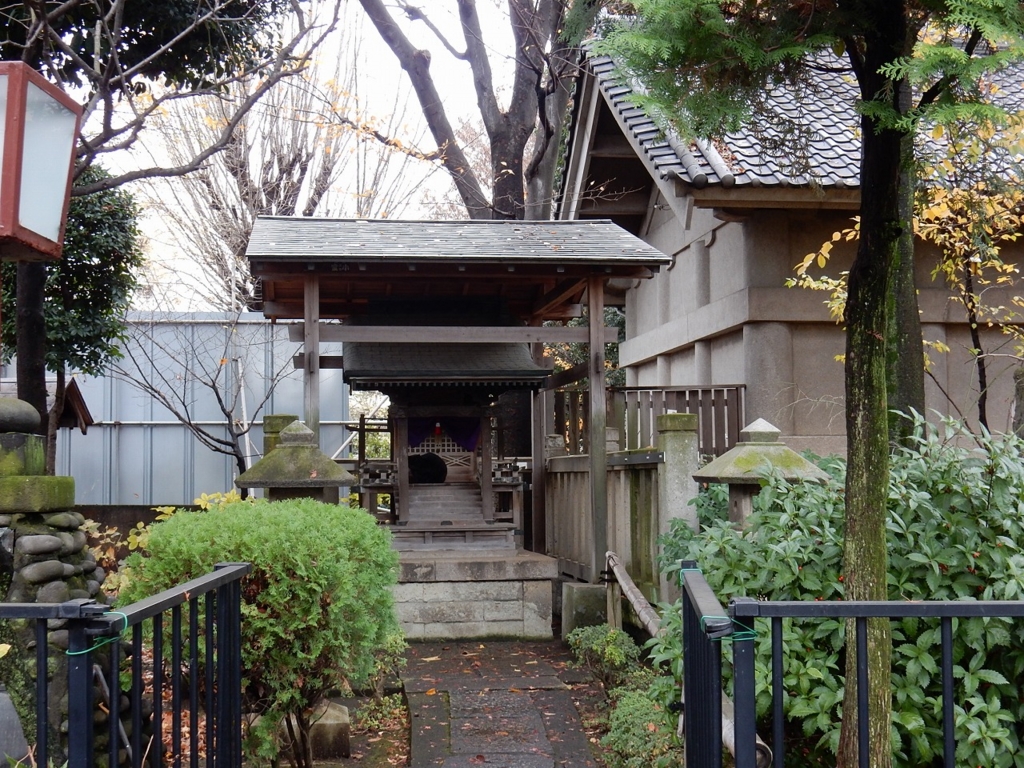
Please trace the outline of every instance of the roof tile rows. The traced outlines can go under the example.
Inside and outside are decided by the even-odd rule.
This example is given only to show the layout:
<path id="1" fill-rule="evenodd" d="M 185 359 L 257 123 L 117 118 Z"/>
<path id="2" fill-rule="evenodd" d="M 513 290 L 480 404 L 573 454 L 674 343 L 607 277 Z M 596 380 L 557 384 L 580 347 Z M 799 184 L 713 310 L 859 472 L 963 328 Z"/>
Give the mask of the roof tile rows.
<path id="1" fill-rule="evenodd" d="M 779 85 L 768 91 L 767 102 L 777 114 L 803 129 L 796 153 L 791 141 L 781 150 L 778 127 L 768 123 L 727 134 L 715 143 L 684 141 L 673 129 L 662 127 L 629 99 L 640 88 L 627 83 L 609 56 L 592 54 L 588 62 L 604 94 L 644 158 L 661 178 L 677 177 L 699 189 L 708 185 L 733 186 L 816 186 L 824 188 L 858 187 L 861 146 L 859 116 L 855 107 L 860 94 L 852 75 L 840 59 L 823 57 L 812 81 L 799 86 Z M 1024 67 L 1002 70 L 993 77 L 990 96 L 1010 113 L 1024 111 Z M 926 136 L 924 142 L 925 153 L 946 151 Z"/>

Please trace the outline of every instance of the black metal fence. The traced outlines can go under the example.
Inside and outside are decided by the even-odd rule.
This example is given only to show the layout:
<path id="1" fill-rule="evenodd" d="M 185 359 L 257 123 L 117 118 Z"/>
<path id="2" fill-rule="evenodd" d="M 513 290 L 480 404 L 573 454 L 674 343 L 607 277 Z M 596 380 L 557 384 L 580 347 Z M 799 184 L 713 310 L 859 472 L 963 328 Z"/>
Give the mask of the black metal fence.
<path id="1" fill-rule="evenodd" d="M 95 722 L 106 721 L 108 766 L 154 766 L 236 768 L 241 765 L 241 734 L 240 579 L 251 570 L 249 564 L 218 564 L 214 572 L 124 608 L 114 609 L 86 599 L 57 604 L 0 603 L 0 619 L 34 621 L 36 678 L 36 704 L 35 765 L 48 766 L 56 746 L 50 743 L 48 674 L 51 664 L 47 622 L 65 622 L 68 635 L 67 664 L 67 768 L 90 768 L 96 763 Z"/>
<path id="2" fill-rule="evenodd" d="M 1024 601 L 761 601 L 750 598 L 736 598 L 730 603 L 727 614 L 694 563 L 683 562 L 683 612 L 685 745 L 688 764 L 720 768 L 722 751 L 721 703 L 721 639 L 728 637 L 732 642 L 735 768 L 755 768 L 761 764 L 764 750 L 758 750 L 756 725 L 755 666 L 755 621 L 770 618 L 771 634 L 772 752 L 775 766 L 785 766 L 784 660 L 783 620 L 787 618 L 814 619 L 848 619 L 854 621 L 857 658 L 867 658 L 867 625 L 870 618 L 932 618 L 940 621 L 940 661 L 942 696 L 943 768 L 955 766 L 953 630 L 953 619 L 977 617 L 998 618 L 1024 618 Z M 868 696 L 868 665 L 859 664 L 857 684 L 858 757 L 861 768 L 869 767 Z"/>

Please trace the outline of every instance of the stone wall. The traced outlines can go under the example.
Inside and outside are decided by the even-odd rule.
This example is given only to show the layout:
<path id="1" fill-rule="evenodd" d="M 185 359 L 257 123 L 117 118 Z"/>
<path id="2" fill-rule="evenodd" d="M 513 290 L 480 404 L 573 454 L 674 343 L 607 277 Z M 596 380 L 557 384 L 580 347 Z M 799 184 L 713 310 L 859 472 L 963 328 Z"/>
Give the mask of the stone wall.
<path id="1" fill-rule="evenodd" d="M 0 401 L 0 583 L 7 585 L 4 601 L 15 603 L 60 603 L 76 599 L 105 601 L 101 588 L 105 575 L 88 547 L 83 515 L 74 511 L 74 479 L 45 475 L 42 437 L 33 433 L 39 417 L 27 404 L 4 397 Z M 35 627 L 28 622 L 13 622 L 3 630 L 13 641 L 10 657 L 4 660 L 2 682 L 8 687 L 23 720 L 31 729 L 34 719 L 36 651 Z M 68 632 L 66 619 L 48 621 L 50 711 L 48 715 L 51 753 L 59 765 L 62 738 L 67 732 L 67 666 Z"/>
<path id="2" fill-rule="evenodd" d="M 393 587 L 397 616 L 409 640 L 424 640 L 506 638 L 542 640 L 552 639 L 553 584 L 557 583 L 557 561 L 542 555 L 526 552 L 421 551 L 401 553 L 399 583 Z"/>

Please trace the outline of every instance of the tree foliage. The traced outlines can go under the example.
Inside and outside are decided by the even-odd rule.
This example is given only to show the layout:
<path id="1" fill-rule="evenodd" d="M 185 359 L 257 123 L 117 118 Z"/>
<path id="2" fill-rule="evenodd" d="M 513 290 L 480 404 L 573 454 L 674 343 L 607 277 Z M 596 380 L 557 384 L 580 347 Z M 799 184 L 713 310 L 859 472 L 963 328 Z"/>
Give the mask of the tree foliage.
<path id="1" fill-rule="evenodd" d="M 44 266 L 45 286 L 42 307 L 46 341 L 45 366 L 57 376 L 55 396 L 44 423 L 48 440 L 48 467 L 53 468 L 55 443 L 58 421 L 63 409 L 68 371 L 99 375 L 111 361 L 120 357 L 120 344 L 126 337 L 125 317 L 143 260 L 141 237 L 137 228 L 137 208 L 132 196 L 126 190 L 110 189 L 86 197 L 74 198 L 70 205 L 62 259 Z M 9 360 L 16 347 L 16 264 L 7 261 L 0 268 L 0 287 L 2 291 L 2 343 L 4 359 Z M 110 176 L 102 167 L 93 166 L 84 173 L 84 179 L 99 181 Z"/>
<path id="2" fill-rule="evenodd" d="M 44 308 L 47 340 L 46 363 L 49 370 L 57 372 L 69 369 L 92 375 L 100 374 L 110 360 L 120 357 L 119 346 L 126 334 L 125 317 L 143 258 L 141 237 L 137 227 L 138 210 L 132 195 L 125 190 L 115 189 L 73 199 L 70 206 L 62 259 L 46 265 L 46 288 Z M 10 359 L 15 347 L 15 264 L 8 262 L 2 265 L 3 313 L 3 351 L 5 360 Z M 108 179 L 110 174 L 99 166 L 93 166 L 83 174 L 86 181 Z"/>
<path id="3" fill-rule="evenodd" d="M 48 79 L 84 102 L 85 117 L 77 149 L 77 182 L 72 193 L 75 197 L 114 188 L 132 180 L 162 176 L 180 176 L 195 169 L 226 146 L 243 115 L 277 83 L 304 70 L 312 53 L 336 23 L 340 0 L 303 5 L 276 0 L 201 0 L 197 2 L 138 3 L 127 0 L 70 1 L 37 3 L 26 0 L 5 6 L 0 13 L 5 22 L 0 57 L 25 61 L 38 68 Z M 83 172 L 105 154 L 134 148 L 153 117 L 173 103 L 202 94 L 220 94 L 231 82 L 258 72 L 260 84 L 238 104 L 212 140 L 182 163 L 129 167 L 117 173 L 89 178 Z M 18 395 L 45 416 L 45 325 L 42 317 L 45 274 L 42 264 L 25 262 L 18 266 Z M 280 14 L 286 7 L 293 12 L 285 20 Z"/>
<path id="4" fill-rule="evenodd" d="M 366 103 L 363 81 L 366 72 L 361 19 L 352 10 L 342 31 L 338 56 L 319 58 L 305 71 L 276 85 L 243 117 L 224 148 L 195 171 L 179 179 L 157 179 L 146 185 L 147 208 L 161 217 L 176 263 L 166 268 L 180 270 L 180 256 L 188 257 L 187 277 L 170 285 L 157 274 L 164 265 L 153 263 L 154 305 L 171 308 L 195 294 L 202 305 L 226 312 L 253 306 L 256 298 L 245 253 L 254 220 L 261 215 L 392 217 L 401 215 L 424 180 L 438 168 L 389 135 L 409 117 L 408 96 L 396 90 L 385 118 L 377 118 Z M 165 139 L 158 151 L 178 166 L 213 142 L 234 111 L 260 84 L 255 75 L 230 84 L 221 94 L 194 99 L 175 105 L 153 122 L 153 130 Z"/>

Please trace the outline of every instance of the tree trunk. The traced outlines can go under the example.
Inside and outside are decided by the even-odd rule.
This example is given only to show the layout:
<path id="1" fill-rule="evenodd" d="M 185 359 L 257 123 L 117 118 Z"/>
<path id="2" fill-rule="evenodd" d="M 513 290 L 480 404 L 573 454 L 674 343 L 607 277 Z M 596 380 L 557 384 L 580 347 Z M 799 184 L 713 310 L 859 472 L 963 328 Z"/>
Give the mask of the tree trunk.
<path id="1" fill-rule="evenodd" d="M 47 414 L 46 435 L 46 455 L 45 464 L 47 474 L 56 475 L 56 456 L 57 436 L 60 419 L 64 409 L 66 398 L 66 371 L 62 368 L 56 372 L 56 385 L 53 405 Z"/>
<path id="2" fill-rule="evenodd" d="M 17 303 L 16 317 L 17 339 L 16 349 L 17 357 L 17 393 L 19 398 L 29 403 L 39 412 L 41 421 L 39 433 L 45 435 L 48 419 L 46 384 L 46 333 L 43 303 L 45 294 L 46 264 L 41 262 L 19 262 L 17 266 L 16 291 Z"/>
<path id="3" fill-rule="evenodd" d="M 845 597 L 849 600 L 885 600 L 887 596 L 886 522 L 889 473 L 889 442 L 887 381 L 891 370 L 886 351 L 900 259 L 901 238 L 910 223 L 901 218 L 904 135 L 894 130 L 879 130 L 872 119 L 864 117 L 861 122 L 863 149 L 861 165 L 861 234 L 857 254 L 850 270 L 846 311 L 846 393 L 847 463 L 844 562 Z M 890 730 L 891 710 L 891 634 L 888 619 L 868 621 L 868 659 L 858 660 L 851 621 L 846 632 L 846 675 L 837 768 L 853 768 L 858 765 L 857 671 L 861 663 L 867 665 L 869 692 L 869 762 L 872 768 L 888 768 L 891 764 Z M 906 43 L 906 10 L 903 2 L 880 0 L 868 4 L 864 52 L 858 75 L 863 99 L 874 99 L 892 91 L 890 106 L 899 108 L 898 95 L 878 70 L 902 54 Z"/>
<path id="4" fill-rule="evenodd" d="M 977 406 L 979 423 L 985 430 L 989 429 L 987 417 L 987 391 L 988 385 L 987 370 L 984 351 L 981 345 L 978 311 L 978 296 L 974 290 L 973 283 L 972 265 L 969 259 L 965 259 L 963 266 L 963 299 L 967 314 L 978 380 L 979 394 Z"/>
<path id="5" fill-rule="evenodd" d="M 907 417 L 913 410 L 920 414 L 925 414 L 924 367 L 923 342 L 915 279 L 914 234 L 912 225 L 915 184 L 913 134 L 905 134 L 902 139 L 899 196 L 899 218 L 906 223 L 901 229 L 897 256 L 898 266 L 895 270 L 895 282 L 892 294 L 894 304 L 890 319 L 891 325 L 888 355 L 890 361 L 889 410 L 890 442 L 894 445 L 904 444 L 912 432 L 912 421 Z M 899 85 L 901 113 L 910 108 L 910 84 L 903 80 Z"/>

